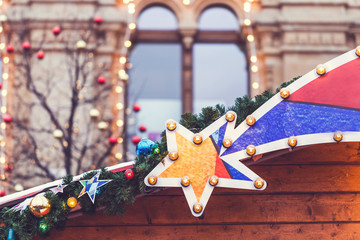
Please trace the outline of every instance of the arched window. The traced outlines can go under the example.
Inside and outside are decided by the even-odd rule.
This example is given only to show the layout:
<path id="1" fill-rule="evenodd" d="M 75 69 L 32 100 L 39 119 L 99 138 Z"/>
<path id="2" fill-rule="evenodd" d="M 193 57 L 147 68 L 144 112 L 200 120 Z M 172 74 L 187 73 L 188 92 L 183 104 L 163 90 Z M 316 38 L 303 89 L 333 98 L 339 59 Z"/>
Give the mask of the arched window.
<path id="1" fill-rule="evenodd" d="M 132 67 L 129 72 L 130 78 L 128 88 L 128 106 L 131 107 L 134 103 L 141 105 L 141 110 L 137 113 L 131 113 L 128 117 L 128 133 L 129 139 L 136 135 L 141 137 L 145 137 L 155 141 L 160 139 L 160 135 L 164 128 L 166 120 L 170 118 L 179 120 L 181 113 L 181 44 L 163 41 L 157 36 L 169 32 L 176 32 L 177 26 L 177 20 L 175 16 L 171 11 L 164 7 L 154 6 L 143 11 L 140 15 L 137 22 L 138 30 L 138 37 L 135 41 L 135 45 L 130 54 L 130 60 Z M 146 126 L 146 132 L 142 133 L 138 130 L 141 125 Z M 133 146 L 129 145 L 129 152 L 133 153 Z"/>
<path id="2" fill-rule="evenodd" d="M 230 10 L 219 7 L 214 7 L 206 10 L 202 13 L 199 19 L 199 26 L 200 32 L 211 32 L 211 34 L 221 36 L 216 42 L 204 37 L 203 41 L 195 42 L 193 51 L 194 57 L 194 106 L 193 108 L 195 113 L 200 112 L 202 107 L 213 106 L 217 104 L 223 104 L 227 106 L 233 105 L 236 98 L 248 94 L 248 80 L 246 56 L 239 47 L 242 43 L 236 42 L 236 39 L 231 39 L 231 36 L 237 34 L 239 30 L 238 21 L 236 17 Z"/>

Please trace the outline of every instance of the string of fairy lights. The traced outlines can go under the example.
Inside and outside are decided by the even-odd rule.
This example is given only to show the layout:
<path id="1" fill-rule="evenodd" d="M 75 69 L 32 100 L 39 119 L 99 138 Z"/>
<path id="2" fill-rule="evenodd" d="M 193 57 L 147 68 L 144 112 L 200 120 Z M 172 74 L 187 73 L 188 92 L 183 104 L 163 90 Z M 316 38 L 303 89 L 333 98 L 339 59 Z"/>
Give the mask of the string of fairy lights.
<path id="1" fill-rule="evenodd" d="M 259 69 L 258 60 L 256 48 L 256 41 L 253 29 L 252 22 L 251 14 L 252 8 L 252 4 L 256 1 L 254 0 L 245 0 L 243 4 L 243 8 L 244 16 L 243 24 L 245 28 L 246 37 L 248 49 L 248 53 L 250 66 L 251 76 L 251 84 L 252 88 L 257 92 L 260 86 L 259 77 L 259 73 L 258 75 Z M 182 0 L 183 4 L 185 5 L 189 5 L 193 4 L 196 0 Z"/>
<path id="2" fill-rule="evenodd" d="M 2 62 L 1 73 L 1 77 L 0 88 L 1 92 L 0 105 L 1 116 L 0 121 L 0 179 L 2 182 L 0 192 L 0 196 L 5 195 L 6 181 L 8 180 L 9 176 L 8 172 L 12 170 L 12 166 L 10 162 L 6 157 L 5 151 L 6 143 L 6 138 L 7 130 L 6 132 L 7 123 L 11 122 L 11 115 L 7 111 L 8 82 L 9 78 L 10 68 L 10 55 L 13 51 L 13 47 L 9 45 L 7 46 L 5 33 L 5 25 L 8 18 L 0 12 L 0 53 Z M 3 12 L 4 2 L 0 0 L 0 6 L 1 12 Z"/>

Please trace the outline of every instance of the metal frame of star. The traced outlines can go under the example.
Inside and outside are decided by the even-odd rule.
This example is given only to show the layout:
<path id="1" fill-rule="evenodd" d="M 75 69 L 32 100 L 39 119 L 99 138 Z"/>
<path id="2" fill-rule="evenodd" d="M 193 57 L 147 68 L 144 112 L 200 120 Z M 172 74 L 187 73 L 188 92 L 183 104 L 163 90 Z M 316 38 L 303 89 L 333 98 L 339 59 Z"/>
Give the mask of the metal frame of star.
<path id="1" fill-rule="evenodd" d="M 203 192 L 199 202 L 198 202 L 191 184 L 185 187 L 181 183 L 181 178 L 157 178 L 156 184 L 152 185 L 147 181 L 153 176 L 158 176 L 173 164 L 175 162 L 171 160 L 166 156 L 163 161 L 156 166 L 147 176 L 144 181 L 147 186 L 156 187 L 182 187 L 185 196 L 192 214 L 196 217 L 201 217 L 208 201 L 215 186 L 212 186 L 208 181 Z M 177 132 L 194 145 L 193 140 L 194 136 L 201 136 L 204 142 L 208 138 L 226 123 L 227 123 L 224 139 L 231 139 L 235 128 L 236 116 L 235 112 L 231 112 L 235 118 L 231 122 L 226 119 L 225 115 L 221 117 L 199 133 L 193 133 L 180 124 L 173 120 L 169 120 L 166 122 L 174 122 L 177 128 L 172 131 L 166 128 L 167 147 L 169 153 L 172 152 L 177 152 L 177 145 L 175 132 Z M 219 178 L 216 187 L 220 187 L 255 190 L 264 190 L 267 185 L 261 178 L 251 170 L 238 160 L 231 161 L 222 159 L 220 154 L 224 152 L 222 145 L 219 157 L 240 172 L 252 180 L 253 181 L 249 181 L 233 179 Z M 263 185 L 260 189 L 254 186 L 254 182 L 259 179 L 263 181 Z M 194 204 L 200 204 L 202 210 L 198 213 L 194 211 Z"/>

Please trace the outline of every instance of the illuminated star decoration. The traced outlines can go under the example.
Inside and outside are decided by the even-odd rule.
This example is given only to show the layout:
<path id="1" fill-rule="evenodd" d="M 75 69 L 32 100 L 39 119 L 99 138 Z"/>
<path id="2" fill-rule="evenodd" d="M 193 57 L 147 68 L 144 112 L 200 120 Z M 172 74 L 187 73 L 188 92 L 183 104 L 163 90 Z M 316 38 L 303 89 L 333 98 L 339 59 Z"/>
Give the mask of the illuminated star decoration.
<path id="1" fill-rule="evenodd" d="M 52 191 L 55 195 L 60 192 L 61 193 L 63 193 L 63 189 L 68 185 L 64 185 L 60 184 L 58 186 L 50 189 L 50 191 Z"/>
<path id="2" fill-rule="evenodd" d="M 93 203 L 95 202 L 96 190 L 104 185 L 108 183 L 113 180 L 99 180 L 100 172 L 99 172 L 89 180 L 82 180 L 78 181 L 83 185 L 83 188 L 78 197 L 79 198 L 85 194 L 87 193 L 89 197 Z"/>
<path id="3" fill-rule="evenodd" d="M 225 115 L 217 120 L 198 134 L 193 133 L 178 123 L 173 120 L 169 120 L 166 125 L 167 148 L 169 153 L 165 158 L 163 162 L 158 164 L 148 175 L 144 180 L 147 186 L 166 187 L 182 187 L 189 206 L 193 215 L 197 217 L 201 216 L 215 186 L 244 189 L 261 190 L 266 189 L 266 182 L 239 161 L 234 161 L 230 163 L 222 159 L 221 155 L 231 144 L 231 133 L 234 129 L 237 115 L 233 112 L 229 112 Z"/>

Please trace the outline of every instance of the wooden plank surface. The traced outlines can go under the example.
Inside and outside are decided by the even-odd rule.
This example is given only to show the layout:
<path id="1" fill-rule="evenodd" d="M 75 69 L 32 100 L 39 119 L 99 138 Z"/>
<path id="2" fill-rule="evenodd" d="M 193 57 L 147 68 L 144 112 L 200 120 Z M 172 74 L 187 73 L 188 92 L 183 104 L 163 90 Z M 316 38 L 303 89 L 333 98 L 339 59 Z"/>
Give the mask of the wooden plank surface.
<path id="1" fill-rule="evenodd" d="M 323 224 L 270 224 L 248 225 L 226 225 L 222 224 L 216 225 L 185 225 L 153 226 L 148 225 L 140 226 L 124 226 L 120 227 L 116 226 L 87 228 L 79 227 L 69 227 L 64 231 L 54 231 L 54 235 L 58 239 L 77 240 L 81 239 L 94 240 L 108 240 L 115 239 L 138 240 L 143 239 L 160 240 L 165 239 L 180 240 L 217 239 L 236 240 L 240 239 L 271 240 L 319 240 L 323 239 L 342 240 L 355 240 L 360 239 L 360 232 L 356 230 L 360 229 L 360 223 L 345 223 L 337 224 L 325 223 Z M 43 239 L 39 237 L 35 240 Z"/>
<path id="2" fill-rule="evenodd" d="M 205 215 L 204 219 L 194 218 L 191 213 L 188 207 L 184 196 L 148 196 L 137 200 L 134 205 L 127 207 L 127 212 L 123 217 L 113 216 L 107 216 L 99 213 L 95 216 L 84 216 L 75 218 L 68 221 L 68 226 L 83 226 L 134 225 L 155 224 L 159 225 L 176 224 L 219 224 L 280 223 L 298 223 L 343 222 L 360 221 L 360 194 L 355 193 L 347 194 L 307 194 L 267 195 L 224 195 L 212 196 L 205 210 Z"/>

